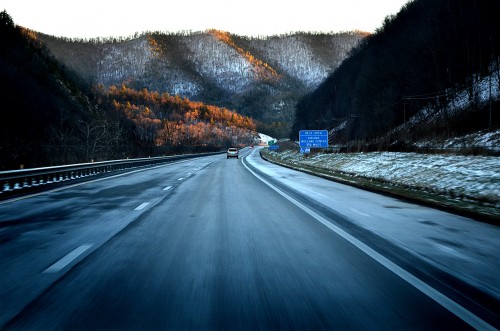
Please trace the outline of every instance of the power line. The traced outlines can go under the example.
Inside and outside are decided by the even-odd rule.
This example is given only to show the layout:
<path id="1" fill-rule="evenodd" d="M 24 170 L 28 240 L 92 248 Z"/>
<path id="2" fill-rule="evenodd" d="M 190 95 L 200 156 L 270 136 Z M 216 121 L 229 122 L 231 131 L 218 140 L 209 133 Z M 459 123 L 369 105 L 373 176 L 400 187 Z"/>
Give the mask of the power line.
<path id="1" fill-rule="evenodd" d="M 472 85 L 465 87 L 460 90 L 451 92 L 441 91 L 442 92 L 424 94 L 408 96 L 403 96 L 402 99 L 405 100 L 425 100 L 434 99 L 439 97 L 443 97 L 460 93 L 474 86 Z"/>

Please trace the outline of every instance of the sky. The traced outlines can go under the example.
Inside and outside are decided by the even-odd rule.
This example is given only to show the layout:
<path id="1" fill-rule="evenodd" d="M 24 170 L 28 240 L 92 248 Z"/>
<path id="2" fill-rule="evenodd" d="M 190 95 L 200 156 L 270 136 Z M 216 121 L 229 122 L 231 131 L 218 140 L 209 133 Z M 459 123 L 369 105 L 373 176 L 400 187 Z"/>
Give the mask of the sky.
<path id="1" fill-rule="evenodd" d="M 299 31 L 314 32 L 336 32 L 358 30 L 373 32 L 380 26 L 387 15 L 396 14 L 408 0 L 256 0 L 250 1 L 230 0 L 97 0 L 1 0 L 0 11 L 6 10 L 16 24 L 36 31 L 55 36 L 74 38 L 117 37 L 127 37 L 139 33 L 150 31 L 172 32 L 183 31 L 203 31 L 213 28 L 240 35 L 255 36 L 269 36 Z"/>

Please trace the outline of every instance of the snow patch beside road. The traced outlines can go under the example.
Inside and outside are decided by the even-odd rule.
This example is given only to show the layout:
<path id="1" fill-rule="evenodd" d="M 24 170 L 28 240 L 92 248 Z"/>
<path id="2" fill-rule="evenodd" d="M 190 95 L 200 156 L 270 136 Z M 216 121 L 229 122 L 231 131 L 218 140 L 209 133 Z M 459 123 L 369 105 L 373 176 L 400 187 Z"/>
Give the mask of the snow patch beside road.
<path id="1" fill-rule="evenodd" d="M 431 154 L 384 152 L 362 153 L 319 154 L 307 156 L 295 151 L 288 150 L 281 152 L 265 151 L 275 158 L 296 166 L 307 166 L 326 171 L 350 174 L 353 178 L 361 177 L 403 187 L 414 188 L 423 192 L 430 192 L 446 196 L 448 200 L 462 201 L 466 202 L 471 201 L 478 202 L 497 210 L 497 216 L 500 216 L 500 165 L 499 158 L 494 156 L 464 156 L 447 154 L 443 155 Z"/>

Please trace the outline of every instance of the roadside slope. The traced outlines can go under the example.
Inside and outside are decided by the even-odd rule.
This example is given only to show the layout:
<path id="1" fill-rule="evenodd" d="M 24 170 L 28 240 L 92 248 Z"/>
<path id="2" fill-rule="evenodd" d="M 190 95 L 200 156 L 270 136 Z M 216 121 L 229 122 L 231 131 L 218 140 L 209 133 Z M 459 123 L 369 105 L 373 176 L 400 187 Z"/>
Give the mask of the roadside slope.
<path id="1" fill-rule="evenodd" d="M 366 153 L 322 154 L 306 157 L 299 153 L 294 151 L 275 152 L 263 149 L 260 153 L 265 160 L 290 168 L 339 182 L 417 202 L 467 216 L 496 225 L 500 225 L 500 164 L 497 157 L 440 155 L 409 153 Z"/>

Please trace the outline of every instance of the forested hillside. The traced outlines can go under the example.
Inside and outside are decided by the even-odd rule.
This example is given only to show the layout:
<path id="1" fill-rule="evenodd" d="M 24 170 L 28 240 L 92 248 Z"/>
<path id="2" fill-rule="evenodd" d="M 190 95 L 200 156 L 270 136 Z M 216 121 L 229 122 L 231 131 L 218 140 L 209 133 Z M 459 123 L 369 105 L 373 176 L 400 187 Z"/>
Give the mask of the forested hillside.
<path id="1" fill-rule="evenodd" d="M 0 90 L 1 105 L 0 138 L 0 169 L 56 163 L 62 161 L 61 156 L 65 154 L 65 161 L 76 161 L 65 139 L 76 130 L 76 124 L 87 119 L 87 114 L 91 108 L 91 104 L 86 94 L 89 90 L 87 85 L 79 79 L 77 75 L 65 69 L 51 56 L 37 39 L 35 35 L 21 28 L 16 27 L 11 17 L 5 11 L 0 14 Z"/>
<path id="2" fill-rule="evenodd" d="M 255 125 L 252 120 L 227 109 L 192 101 L 175 96 L 171 96 L 166 93 L 150 92 L 146 89 L 139 91 L 129 88 L 123 85 L 119 88 L 112 85 L 107 91 L 102 85 L 97 93 L 101 105 L 125 119 L 134 135 L 135 141 L 143 151 L 147 151 L 153 154 L 164 153 L 168 150 L 182 152 L 189 146 L 209 146 L 220 147 L 249 145 L 255 143 L 256 137 Z"/>
<path id="3" fill-rule="evenodd" d="M 0 128 L 0 170 L 85 162 L 132 157 L 144 157 L 178 153 L 219 150 L 232 145 L 252 144 L 257 136 L 253 120 L 228 109 L 171 95 L 143 89 L 137 90 L 123 85 L 106 87 L 102 84 L 91 85 L 89 81 L 90 76 L 80 75 L 77 66 L 84 68 L 92 63 L 91 57 L 83 58 L 83 62 L 74 61 L 71 66 L 60 63 L 37 37 L 37 34 L 15 25 L 11 17 L 5 11 L 0 14 L 0 96 L 2 102 Z"/>
<path id="4" fill-rule="evenodd" d="M 203 32 L 169 33 L 153 32 L 126 38 L 85 40 L 70 40 L 39 34 L 38 37 L 63 64 L 77 72 L 89 82 L 107 86 L 124 84 L 139 90 L 144 88 L 179 96 L 236 110 L 240 114 L 251 117 L 255 120 L 259 131 L 278 137 L 288 136 L 295 112 L 295 105 L 299 98 L 316 87 L 341 63 L 348 53 L 367 34 L 359 32 L 327 34 L 298 33 L 272 37 L 252 38 L 233 35 L 223 31 L 211 30 Z"/>
<path id="5" fill-rule="evenodd" d="M 428 137 L 460 135 L 484 129 L 495 130 L 499 124 L 499 105 L 498 98 L 500 70 L 499 62 L 500 52 L 500 2 L 495 0 L 415 0 L 407 3 L 398 14 L 392 17 L 387 17 L 382 27 L 374 34 L 364 39 L 351 53 L 348 59 L 313 92 L 301 99 L 296 108 L 296 116 L 292 136 L 295 140 L 300 129 L 331 129 L 333 144 L 353 143 L 378 144 L 385 148 Z M 435 119 L 419 122 L 426 124 L 416 125 L 415 119 L 409 127 L 410 120 L 417 113 L 421 119 Z"/>

